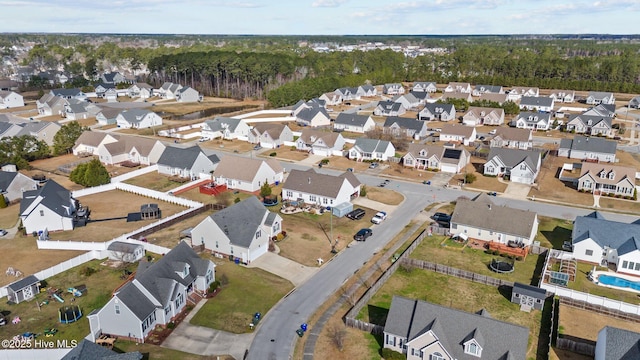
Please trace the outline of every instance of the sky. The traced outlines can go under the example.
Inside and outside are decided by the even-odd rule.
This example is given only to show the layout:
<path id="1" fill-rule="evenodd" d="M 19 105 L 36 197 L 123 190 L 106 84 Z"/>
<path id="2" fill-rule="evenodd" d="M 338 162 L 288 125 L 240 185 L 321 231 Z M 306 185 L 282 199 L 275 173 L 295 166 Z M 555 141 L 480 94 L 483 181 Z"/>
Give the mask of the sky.
<path id="1" fill-rule="evenodd" d="M 473 35 L 496 34 L 640 34 L 640 0 L 427 0 L 405 1 L 381 0 L 112 0 L 0 0 L 0 32 L 103 33 L 164 34 L 245 34 L 268 35 Z"/>

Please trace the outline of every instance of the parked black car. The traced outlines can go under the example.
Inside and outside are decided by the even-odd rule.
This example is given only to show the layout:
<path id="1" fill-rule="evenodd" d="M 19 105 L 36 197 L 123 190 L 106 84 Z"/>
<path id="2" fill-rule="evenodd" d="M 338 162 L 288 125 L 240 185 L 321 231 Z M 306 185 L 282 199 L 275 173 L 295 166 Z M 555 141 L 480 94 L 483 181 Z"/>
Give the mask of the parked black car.
<path id="1" fill-rule="evenodd" d="M 360 230 L 354 235 L 354 240 L 359 241 L 364 241 L 369 237 L 372 235 L 372 230 L 368 228 L 364 228 Z"/>
<path id="2" fill-rule="evenodd" d="M 451 215 L 445 213 L 437 212 L 432 217 L 433 220 L 440 223 L 449 223 L 451 219 Z"/>
<path id="3" fill-rule="evenodd" d="M 347 214 L 346 217 L 353 220 L 358 220 L 364 217 L 366 211 L 360 208 L 359 208 L 357 209 L 356 209 Z"/>

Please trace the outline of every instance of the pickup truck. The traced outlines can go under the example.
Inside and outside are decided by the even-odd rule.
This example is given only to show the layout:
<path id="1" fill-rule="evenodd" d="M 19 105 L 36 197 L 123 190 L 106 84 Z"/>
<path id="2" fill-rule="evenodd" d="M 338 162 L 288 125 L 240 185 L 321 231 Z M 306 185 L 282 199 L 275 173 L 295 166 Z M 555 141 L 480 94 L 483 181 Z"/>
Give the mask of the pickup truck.
<path id="1" fill-rule="evenodd" d="M 381 211 L 377 213 L 376 213 L 372 219 L 371 218 L 371 222 L 375 224 L 379 224 L 386 219 L 387 215 L 386 212 L 382 211 Z"/>

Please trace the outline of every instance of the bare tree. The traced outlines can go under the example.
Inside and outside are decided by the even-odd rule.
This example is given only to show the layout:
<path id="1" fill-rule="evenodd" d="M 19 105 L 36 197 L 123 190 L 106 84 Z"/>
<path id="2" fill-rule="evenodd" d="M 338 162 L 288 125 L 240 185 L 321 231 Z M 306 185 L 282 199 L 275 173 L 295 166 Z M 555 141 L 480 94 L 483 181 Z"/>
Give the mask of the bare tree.
<path id="1" fill-rule="evenodd" d="M 329 329 L 329 336 L 332 342 L 337 348 L 339 351 L 343 351 L 346 337 L 347 333 L 345 326 L 342 324 L 334 323 Z"/>
<path id="2" fill-rule="evenodd" d="M 366 137 L 371 139 L 375 139 L 384 140 L 391 142 L 394 146 L 396 150 L 401 151 L 405 151 L 408 147 L 409 141 L 407 137 L 402 135 L 396 136 L 392 133 L 385 133 L 382 127 L 376 127 L 375 128 L 365 133 Z"/>

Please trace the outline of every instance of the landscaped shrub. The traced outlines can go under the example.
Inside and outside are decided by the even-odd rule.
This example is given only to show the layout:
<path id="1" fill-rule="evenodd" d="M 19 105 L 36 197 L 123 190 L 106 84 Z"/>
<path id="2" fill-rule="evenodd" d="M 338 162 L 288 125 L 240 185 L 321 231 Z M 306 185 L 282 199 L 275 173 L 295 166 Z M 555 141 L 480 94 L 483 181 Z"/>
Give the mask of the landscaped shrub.
<path id="1" fill-rule="evenodd" d="M 465 183 L 468 184 L 472 184 L 477 179 L 475 175 L 476 174 L 470 173 L 466 173 L 464 179 L 465 177 Z"/>
<path id="2" fill-rule="evenodd" d="M 584 193 L 585 191 L 585 189 L 584 189 L 577 190 L 581 193 Z"/>
<path id="3" fill-rule="evenodd" d="M 325 158 L 326 159 L 322 159 L 321 162 L 324 166 L 325 165 L 329 163 L 329 159 Z"/>
<path id="4" fill-rule="evenodd" d="M 209 287 L 208 292 L 212 292 L 216 290 L 216 289 L 220 287 L 220 281 L 216 280 L 217 281 L 212 282 Z"/>
<path id="5" fill-rule="evenodd" d="M 404 360 L 406 359 L 406 355 L 404 355 L 401 353 L 395 351 L 388 348 L 383 348 L 381 351 L 381 356 L 386 360 Z"/>
<path id="6" fill-rule="evenodd" d="M 169 329 L 173 329 L 175 328 L 175 324 L 174 322 L 170 322 L 167 324 L 167 328 Z"/>
<path id="7" fill-rule="evenodd" d="M 277 156 L 277 152 L 273 152 L 269 154 L 270 157 L 274 157 Z"/>
<path id="8" fill-rule="evenodd" d="M 87 266 L 88 267 L 84 267 L 81 271 L 80 274 L 87 277 L 92 275 L 93 274 L 97 272 L 94 268 Z"/>

